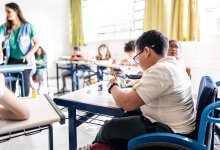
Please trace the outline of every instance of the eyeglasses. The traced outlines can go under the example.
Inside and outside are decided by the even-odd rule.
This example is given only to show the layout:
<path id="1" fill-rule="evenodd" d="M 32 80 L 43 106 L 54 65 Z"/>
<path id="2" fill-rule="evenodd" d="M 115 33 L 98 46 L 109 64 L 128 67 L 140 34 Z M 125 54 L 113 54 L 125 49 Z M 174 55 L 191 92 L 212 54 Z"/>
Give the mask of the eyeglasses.
<path id="1" fill-rule="evenodd" d="M 145 51 L 143 50 L 141 51 L 133 57 L 133 59 L 138 65 L 139 63 L 139 57 L 138 56 L 143 52 Z"/>

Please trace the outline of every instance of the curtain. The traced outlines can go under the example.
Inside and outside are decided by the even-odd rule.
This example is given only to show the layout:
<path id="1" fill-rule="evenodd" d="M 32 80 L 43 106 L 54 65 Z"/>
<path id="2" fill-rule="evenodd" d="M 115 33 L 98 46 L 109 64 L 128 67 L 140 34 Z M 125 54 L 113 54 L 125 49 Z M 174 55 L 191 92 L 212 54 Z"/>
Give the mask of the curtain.
<path id="1" fill-rule="evenodd" d="M 171 7 L 171 16 L 170 21 L 171 19 L 170 28 L 170 38 L 175 39 L 181 41 L 192 41 L 199 40 L 199 30 L 198 25 L 199 27 L 198 18 L 198 4 L 197 0 L 172 0 Z"/>
<path id="2" fill-rule="evenodd" d="M 165 0 L 145 0 L 144 20 L 144 31 L 150 30 L 153 29 L 158 30 L 165 34 L 167 33 L 167 24 L 166 20 L 167 20 L 166 12 Z"/>
<path id="3" fill-rule="evenodd" d="M 71 0 L 70 3 L 71 7 L 70 5 L 71 17 L 72 33 L 72 45 L 73 47 L 76 46 L 84 45 L 84 39 L 82 25 L 82 15 L 81 4 L 81 0 Z"/>
<path id="4" fill-rule="evenodd" d="M 188 18 L 188 23 L 187 38 L 188 41 L 194 41 L 194 40 L 198 41 L 200 40 L 199 27 L 199 22 L 198 7 L 198 0 L 190 0 L 188 4 L 188 15 L 189 13 Z"/>

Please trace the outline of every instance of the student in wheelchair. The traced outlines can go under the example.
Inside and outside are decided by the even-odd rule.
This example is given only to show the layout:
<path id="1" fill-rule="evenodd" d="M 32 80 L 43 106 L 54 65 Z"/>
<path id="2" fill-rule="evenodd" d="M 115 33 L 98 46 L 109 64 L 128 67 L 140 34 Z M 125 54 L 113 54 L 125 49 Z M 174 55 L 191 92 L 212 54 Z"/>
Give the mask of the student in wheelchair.
<path id="1" fill-rule="evenodd" d="M 119 118 L 115 118 L 109 121 L 99 130 L 93 143 L 94 144 L 86 147 L 92 148 L 97 143 L 102 143 L 110 145 L 114 148 L 122 150 L 127 149 L 127 145 L 129 140 L 142 134 L 158 132 L 176 133 L 184 135 L 189 135 L 194 131 L 195 127 L 196 112 L 194 106 L 193 96 L 191 82 L 185 70 L 175 58 L 167 55 L 168 45 L 168 39 L 160 32 L 155 30 L 151 30 L 143 33 L 136 41 L 136 51 L 137 53 L 134 59 L 140 66 L 143 71 L 143 75 L 141 79 L 133 85 L 132 90 L 128 92 L 121 90 L 118 80 L 114 78 L 110 79 L 108 89 L 109 93 L 111 93 L 117 105 L 124 109 L 127 112 L 139 109 L 141 112 L 135 115 Z"/>

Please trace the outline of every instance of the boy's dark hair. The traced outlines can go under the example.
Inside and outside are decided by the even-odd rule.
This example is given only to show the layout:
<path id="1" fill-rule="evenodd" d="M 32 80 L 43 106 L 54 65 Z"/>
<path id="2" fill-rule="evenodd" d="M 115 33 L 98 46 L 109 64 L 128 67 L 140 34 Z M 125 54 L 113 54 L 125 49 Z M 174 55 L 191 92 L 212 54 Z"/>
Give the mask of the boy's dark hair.
<path id="1" fill-rule="evenodd" d="M 75 46 L 74 49 L 74 51 L 80 51 L 80 47 L 79 46 Z"/>
<path id="2" fill-rule="evenodd" d="M 136 44 L 137 49 L 141 51 L 144 50 L 145 47 L 148 47 L 152 49 L 157 53 L 155 54 L 161 55 L 165 55 L 167 54 L 168 44 L 168 38 L 165 36 L 160 32 L 156 30 L 150 30 L 146 32 L 145 32 L 137 39 Z"/>
<path id="3" fill-rule="evenodd" d="M 124 52 L 130 52 L 135 51 L 135 41 L 133 40 L 131 41 L 130 41 L 127 43 L 125 43 Z"/>

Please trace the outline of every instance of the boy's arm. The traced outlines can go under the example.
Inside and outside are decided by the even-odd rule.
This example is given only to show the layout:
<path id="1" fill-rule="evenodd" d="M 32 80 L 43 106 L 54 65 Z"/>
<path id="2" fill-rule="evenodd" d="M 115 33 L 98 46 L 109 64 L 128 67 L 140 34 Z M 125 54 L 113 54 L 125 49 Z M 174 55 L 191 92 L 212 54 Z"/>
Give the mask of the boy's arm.
<path id="1" fill-rule="evenodd" d="M 113 86 L 110 91 L 117 105 L 124 109 L 126 111 L 130 111 L 140 108 L 140 106 L 144 105 L 144 102 L 134 89 L 130 90 L 132 91 L 127 92 L 123 91 L 119 86 Z M 116 82 L 118 81 L 113 78 L 110 81 L 110 83 Z"/>

